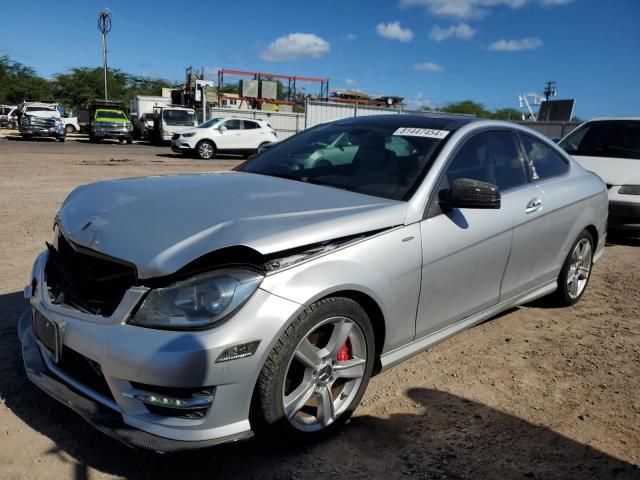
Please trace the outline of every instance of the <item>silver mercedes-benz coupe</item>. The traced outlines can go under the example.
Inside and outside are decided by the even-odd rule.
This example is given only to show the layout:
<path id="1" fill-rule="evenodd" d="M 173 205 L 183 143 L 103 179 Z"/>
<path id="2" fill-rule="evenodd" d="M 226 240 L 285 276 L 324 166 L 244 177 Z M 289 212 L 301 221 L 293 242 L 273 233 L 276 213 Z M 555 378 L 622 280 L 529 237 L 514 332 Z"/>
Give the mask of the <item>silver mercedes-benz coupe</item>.
<path id="1" fill-rule="evenodd" d="M 56 217 L 53 240 L 35 262 L 25 294 L 32 306 L 20 320 L 19 331 L 27 375 L 39 388 L 76 411 L 97 428 L 127 444 L 165 452 L 195 448 L 251 437 L 254 431 L 273 430 L 305 438 L 342 426 L 357 407 L 371 376 L 451 336 L 516 305 L 548 295 L 558 305 L 571 305 L 581 298 L 606 241 L 607 195 L 604 181 L 585 170 L 547 138 L 514 124 L 462 117 L 387 115 L 346 119 L 314 127 L 268 149 L 231 172 L 123 179 L 80 186 L 68 196 Z"/>

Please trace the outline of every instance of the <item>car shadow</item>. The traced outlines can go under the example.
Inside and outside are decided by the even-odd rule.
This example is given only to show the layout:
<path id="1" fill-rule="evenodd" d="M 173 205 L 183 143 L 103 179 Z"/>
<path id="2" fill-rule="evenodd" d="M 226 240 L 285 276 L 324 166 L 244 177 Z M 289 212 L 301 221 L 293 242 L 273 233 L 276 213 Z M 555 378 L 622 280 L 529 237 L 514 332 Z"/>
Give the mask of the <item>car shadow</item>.
<path id="1" fill-rule="evenodd" d="M 607 234 L 607 241 L 606 245 L 609 246 L 619 245 L 620 246 L 640 246 L 640 231 L 633 233 L 628 233 L 616 231 L 609 231 Z"/>
<path id="2" fill-rule="evenodd" d="M 193 155 L 192 156 L 186 155 L 179 153 L 157 153 L 156 156 L 160 157 L 176 159 L 182 159 L 201 160 L 197 156 Z M 238 155 L 224 154 L 219 154 L 209 161 L 224 160 L 245 160 L 242 156 Z M 206 159 L 201 161 L 207 161 Z"/>
<path id="3" fill-rule="evenodd" d="M 45 143 L 54 143 L 59 141 L 55 138 L 49 137 L 33 137 L 24 139 L 18 134 L 16 135 L 10 135 L 5 137 L 7 140 L 12 141 L 38 142 Z"/>
<path id="4" fill-rule="evenodd" d="M 568 438 L 548 428 L 532 424 L 520 418 L 447 392 L 425 388 L 412 388 L 404 393 L 412 408 L 383 417 L 368 415 L 354 417 L 341 431 L 313 442 L 287 439 L 273 434 L 248 441 L 180 454 L 164 455 L 126 447 L 91 428 L 77 415 L 33 386 L 24 373 L 16 330 L 17 322 L 26 305 L 21 292 L 0 295 L 0 396 L 8 409 L 29 427 L 50 439 L 54 445 L 42 454 L 74 462 L 74 478 L 80 480 L 93 477 L 92 470 L 124 478 L 176 479 L 187 476 L 200 479 L 267 478 L 426 478 L 430 479 L 493 478 L 524 478 L 565 479 L 608 478 L 624 479 L 639 478 L 638 467 Z M 3 434 L 3 442 L 12 441 Z"/>

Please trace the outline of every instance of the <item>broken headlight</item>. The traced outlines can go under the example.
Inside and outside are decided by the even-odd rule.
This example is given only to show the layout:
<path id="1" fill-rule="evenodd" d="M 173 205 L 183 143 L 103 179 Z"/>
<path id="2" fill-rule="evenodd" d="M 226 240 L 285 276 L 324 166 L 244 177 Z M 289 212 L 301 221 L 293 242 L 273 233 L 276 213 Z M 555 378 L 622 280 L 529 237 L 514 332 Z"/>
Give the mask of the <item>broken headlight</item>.
<path id="1" fill-rule="evenodd" d="M 175 330 L 205 329 L 212 326 L 232 314 L 244 304 L 257 289 L 263 278 L 261 274 L 250 270 L 238 269 L 231 269 L 207 273 L 163 288 L 158 288 L 151 290 L 130 322 L 131 324 L 144 327 Z"/>

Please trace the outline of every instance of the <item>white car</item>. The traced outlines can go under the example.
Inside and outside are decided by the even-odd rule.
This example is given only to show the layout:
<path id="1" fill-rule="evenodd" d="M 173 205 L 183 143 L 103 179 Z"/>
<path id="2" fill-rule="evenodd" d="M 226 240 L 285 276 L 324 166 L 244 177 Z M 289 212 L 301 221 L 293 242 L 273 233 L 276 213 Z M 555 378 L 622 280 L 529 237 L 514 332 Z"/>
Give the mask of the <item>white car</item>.
<path id="1" fill-rule="evenodd" d="M 622 231 L 640 232 L 640 117 L 633 118 L 606 118 L 590 120 L 577 128 L 559 142 L 561 147 L 572 156 L 585 168 L 595 173 L 603 179 L 607 185 L 609 200 L 609 211 L 608 224 L 610 229 Z"/>
<path id="2" fill-rule="evenodd" d="M 76 133 L 80 131 L 80 127 L 78 123 L 77 117 L 64 117 L 62 118 L 64 125 L 66 134 L 69 134 Z"/>
<path id="3" fill-rule="evenodd" d="M 172 136 L 171 147 L 173 151 L 185 154 L 196 154 L 199 158 L 208 160 L 213 158 L 219 153 L 239 154 L 245 156 L 253 154 L 264 144 L 277 142 L 277 136 L 275 130 L 266 122 L 259 120 L 229 117 L 223 118 L 214 118 L 207 121 L 194 128 L 187 129 Z"/>

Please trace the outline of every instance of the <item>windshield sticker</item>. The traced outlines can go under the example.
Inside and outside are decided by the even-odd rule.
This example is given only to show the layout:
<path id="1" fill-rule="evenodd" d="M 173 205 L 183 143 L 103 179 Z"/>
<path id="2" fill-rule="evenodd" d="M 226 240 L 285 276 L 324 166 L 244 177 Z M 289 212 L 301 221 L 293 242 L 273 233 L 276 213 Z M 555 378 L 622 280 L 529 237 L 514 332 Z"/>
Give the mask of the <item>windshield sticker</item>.
<path id="1" fill-rule="evenodd" d="M 413 136 L 429 138 L 433 138 L 442 139 L 446 137 L 450 133 L 449 131 L 433 129 L 415 128 L 401 127 L 396 130 L 392 135 L 399 136 Z"/>

